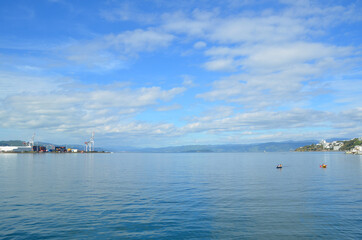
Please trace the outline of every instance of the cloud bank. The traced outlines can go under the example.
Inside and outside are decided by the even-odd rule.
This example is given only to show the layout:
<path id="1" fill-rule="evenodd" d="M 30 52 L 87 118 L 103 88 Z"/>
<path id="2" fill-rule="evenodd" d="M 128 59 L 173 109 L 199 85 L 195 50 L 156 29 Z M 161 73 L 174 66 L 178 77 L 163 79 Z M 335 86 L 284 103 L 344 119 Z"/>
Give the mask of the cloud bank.
<path id="1" fill-rule="evenodd" d="M 58 25 L 51 26 L 59 30 L 57 37 L 44 39 L 44 44 L 40 44 L 36 34 L 24 37 L 15 32 L 15 41 L 10 41 L 10 36 L 5 34 L 0 43 L 0 80 L 0 129 L 39 129 L 51 133 L 62 133 L 75 136 L 85 132 L 96 131 L 101 142 L 123 145 L 146 146 L 158 146 L 200 143 L 243 143 L 247 142 L 316 139 L 331 137 L 350 137 L 362 135 L 362 107 L 360 99 L 362 92 L 360 29 L 362 19 L 359 13 L 362 7 L 358 1 L 349 3 L 328 3 L 316 1 L 286 1 L 257 3 L 230 1 L 222 5 L 217 2 L 194 2 L 179 4 L 164 1 L 152 2 L 152 10 L 147 9 L 141 4 L 126 1 L 100 3 L 94 8 L 74 3 L 68 3 L 74 14 L 79 14 L 76 34 L 67 32 Z M 73 12 L 77 7 L 95 13 L 90 19 L 82 11 Z M 40 17 L 40 8 L 33 4 L 33 18 Z M 74 24 L 73 20 L 65 19 L 65 24 Z M 24 20 L 19 18 L 17 24 L 24 25 Z M 42 18 L 43 27 L 49 27 Z M 7 19 L 9 24 L 16 20 Z"/>

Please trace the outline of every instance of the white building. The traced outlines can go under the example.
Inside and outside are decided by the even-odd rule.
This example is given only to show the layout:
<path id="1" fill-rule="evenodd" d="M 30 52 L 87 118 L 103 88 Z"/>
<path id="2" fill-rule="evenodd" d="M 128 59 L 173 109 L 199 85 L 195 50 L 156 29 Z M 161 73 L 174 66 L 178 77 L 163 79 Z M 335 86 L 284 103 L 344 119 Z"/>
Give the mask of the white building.
<path id="1" fill-rule="evenodd" d="M 322 145 L 325 149 L 325 147 L 327 144 L 326 140 L 322 140 L 319 142 L 320 143 L 316 145 Z"/>
<path id="2" fill-rule="evenodd" d="M 351 150 L 355 153 L 358 154 L 362 154 L 362 146 L 356 146 Z"/>
<path id="3" fill-rule="evenodd" d="M 338 146 L 333 146 L 333 150 L 335 151 L 339 151 L 341 147 L 340 145 Z"/>
<path id="4" fill-rule="evenodd" d="M 362 146 L 355 146 L 354 148 L 349 151 L 345 152 L 347 153 L 354 154 L 358 154 L 362 155 Z"/>
<path id="5" fill-rule="evenodd" d="M 31 146 L 0 146 L 0 152 L 28 152 L 33 150 Z"/>
<path id="6" fill-rule="evenodd" d="M 321 140 L 319 144 L 317 145 L 322 145 L 323 149 L 331 149 L 332 148 L 332 144 L 327 142 L 325 141 L 327 140 Z"/>
<path id="7" fill-rule="evenodd" d="M 341 150 L 340 149 L 344 144 L 345 143 L 341 142 L 334 141 L 332 142 L 333 150 L 337 151 Z"/>
<path id="8" fill-rule="evenodd" d="M 342 146 L 343 146 L 343 142 L 334 141 L 331 143 L 326 142 L 326 140 L 322 140 L 316 145 L 319 145 L 323 147 L 323 149 L 327 149 L 337 151 L 339 151 Z"/>

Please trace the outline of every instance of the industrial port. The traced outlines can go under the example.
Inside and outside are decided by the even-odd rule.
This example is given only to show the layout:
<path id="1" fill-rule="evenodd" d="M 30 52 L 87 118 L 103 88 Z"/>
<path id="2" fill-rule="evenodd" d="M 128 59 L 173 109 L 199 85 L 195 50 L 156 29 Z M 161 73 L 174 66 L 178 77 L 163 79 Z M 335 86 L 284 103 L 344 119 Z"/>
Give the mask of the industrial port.
<path id="1" fill-rule="evenodd" d="M 35 138 L 35 132 L 33 135 L 31 139 L 27 142 L 23 142 L 23 144 L 18 146 L 10 146 L 12 145 L 2 146 L 0 144 L 0 152 L 7 153 L 104 153 L 104 151 L 96 151 L 95 149 L 94 132 L 92 132 L 92 134 L 89 140 L 84 142 L 84 147 L 76 147 L 78 148 L 64 146 L 60 145 L 47 144 L 45 145 L 36 144 L 34 140 Z"/>

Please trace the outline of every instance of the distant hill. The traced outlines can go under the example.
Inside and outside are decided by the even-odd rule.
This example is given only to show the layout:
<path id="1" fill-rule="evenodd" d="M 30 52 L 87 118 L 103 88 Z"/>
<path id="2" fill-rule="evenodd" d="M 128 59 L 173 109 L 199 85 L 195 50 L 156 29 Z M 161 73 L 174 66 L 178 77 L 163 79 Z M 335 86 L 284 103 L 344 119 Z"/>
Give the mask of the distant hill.
<path id="1" fill-rule="evenodd" d="M 24 141 L 18 140 L 10 140 L 8 141 L 0 141 L 0 146 L 22 146 L 24 145 Z"/>
<path id="2" fill-rule="evenodd" d="M 306 141 L 299 141 L 277 142 L 260 143 L 252 144 L 237 144 L 215 145 L 191 145 L 170 147 L 156 148 L 145 148 L 128 150 L 128 152 L 138 152 L 161 153 L 178 153 L 211 152 L 219 153 L 224 152 L 278 152 L 293 151 L 297 148 L 303 146 L 319 142 L 315 140 L 308 140 Z"/>
<path id="3" fill-rule="evenodd" d="M 350 139 L 346 138 L 328 138 L 330 139 L 324 139 L 328 142 L 339 141 L 346 141 Z"/>
<path id="4" fill-rule="evenodd" d="M 318 143 L 318 140 L 308 140 L 304 141 L 297 141 L 275 142 L 262 143 L 250 144 L 235 144 L 213 145 L 193 145 L 177 146 L 157 148 L 142 148 L 126 147 L 100 148 L 96 147 L 95 150 L 98 151 L 131 152 L 156 153 L 205 153 L 212 152 L 216 153 L 231 152 L 280 152 L 293 151 L 298 148 L 304 146 Z M 84 145 L 68 144 L 54 144 L 42 142 L 36 142 L 36 145 L 45 146 L 51 145 L 60 146 L 65 146 L 69 148 L 74 148 L 82 150 L 84 149 Z M 0 146 L 22 146 L 24 141 L 18 140 L 14 140 L 10 141 L 0 141 Z"/>

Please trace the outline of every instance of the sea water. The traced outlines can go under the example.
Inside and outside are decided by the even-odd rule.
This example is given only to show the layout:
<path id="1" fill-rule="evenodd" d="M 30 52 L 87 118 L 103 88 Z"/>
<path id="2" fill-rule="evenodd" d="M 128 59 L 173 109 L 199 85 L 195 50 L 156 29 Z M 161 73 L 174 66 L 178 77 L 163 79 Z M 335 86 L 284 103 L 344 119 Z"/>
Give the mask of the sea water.
<path id="1" fill-rule="evenodd" d="M 288 152 L 286 153 L 221 153 L 147 154 L 143 153 L 83 154 L 0 154 L 0 239 L 362 239 L 362 156 L 339 153 L 306 153 Z M 275 169 L 278 163 L 284 164 L 282 169 Z M 328 165 L 326 169 L 318 167 L 324 163 Z"/>

